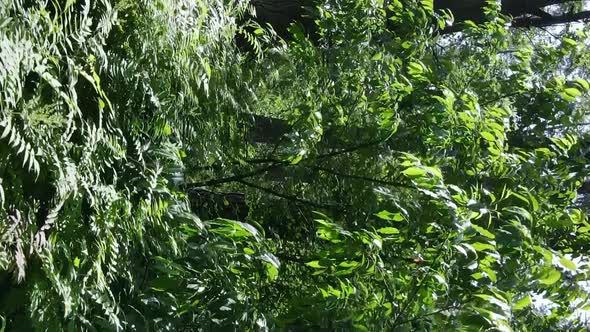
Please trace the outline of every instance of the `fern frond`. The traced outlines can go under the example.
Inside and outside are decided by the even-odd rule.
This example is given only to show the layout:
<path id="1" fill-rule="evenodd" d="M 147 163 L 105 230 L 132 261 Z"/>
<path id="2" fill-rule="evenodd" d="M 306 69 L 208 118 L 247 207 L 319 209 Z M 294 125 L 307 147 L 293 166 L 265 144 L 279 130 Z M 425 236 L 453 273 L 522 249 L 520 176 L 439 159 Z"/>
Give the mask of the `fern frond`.
<path id="1" fill-rule="evenodd" d="M 35 157 L 36 153 L 31 146 L 31 144 L 24 139 L 20 134 L 16 128 L 14 128 L 10 120 L 6 119 L 8 120 L 0 121 L 0 127 L 4 127 L 1 135 L 0 133 L 0 139 L 8 139 L 8 145 L 13 148 L 13 151 L 15 151 L 15 155 L 21 155 L 23 160 L 22 165 L 27 171 L 32 172 L 35 176 L 39 176 L 40 168 L 39 161 Z"/>

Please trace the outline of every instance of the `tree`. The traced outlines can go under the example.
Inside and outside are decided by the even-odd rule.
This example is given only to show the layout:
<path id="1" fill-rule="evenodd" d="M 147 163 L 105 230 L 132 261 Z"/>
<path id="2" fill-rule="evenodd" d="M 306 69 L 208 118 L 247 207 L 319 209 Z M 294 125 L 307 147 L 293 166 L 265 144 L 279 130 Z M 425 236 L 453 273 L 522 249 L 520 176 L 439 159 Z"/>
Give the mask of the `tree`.
<path id="1" fill-rule="evenodd" d="M 512 23 L 512 27 L 539 27 L 583 21 L 588 21 L 590 17 L 590 11 L 581 10 L 580 4 L 584 1 L 574 0 L 500 0 L 501 14 L 515 18 Z M 312 9 L 317 6 L 321 6 L 321 2 L 315 1 L 290 1 L 256 0 L 252 4 L 257 14 L 252 18 L 261 24 L 268 24 L 274 27 L 279 36 L 286 38 L 290 37 L 287 28 L 292 22 L 301 22 L 306 31 L 314 33 L 315 29 L 312 18 L 317 14 Z M 435 11 L 450 14 L 456 24 L 448 27 L 443 31 L 448 33 L 462 30 L 464 26 L 461 22 L 468 21 L 479 23 L 487 21 L 491 16 L 484 11 L 489 0 L 465 0 L 461 1 L 445 0 L 435 0 L 433 3 Z M 549 6 L 569 6 L 570 10 L 552 15 L 543 9 Z M 396 10 L 396 1 L 382 1 L 383 8 L 393 14 Z"/>
<path id="2" fill-rule="evenodd" d="M 0 127 L 0 214 L 4 222 L 0 224 L 0 316 L 11 330 L 369 330 L 572 329 L 586 326 L 573 312 L 587 305 L 588 223 L 586 214 L 575 207 L 577 191 L 587 174 L 587 138 L 572 128 L 585 121 L 588 92 L 588 27 L 566 29 L 557 36 L 544 31 L 506 29 L 506 14 L 493 4 L 485 8 L 487 20 L 466 23 L 461 34 L 433 34 L 433 23 L 444 30 L 445 17 L 431 1 L 392 1 L 388 11 L 374 1 L 331 0 L 316 9 L 317 35 L 309 35 L 298 25 L 283 24 L 284 32 L 250 20 L 247 3 L 220 1 L 93 1 L 49 4 L 3 0 L 0 11 L 0 61 Z M 237 46 L 247 42 L 256 56 Z M 532 300 L 543 298 L 546 309 Z M 287 31 L 288 41 L 278 38 Z"/>

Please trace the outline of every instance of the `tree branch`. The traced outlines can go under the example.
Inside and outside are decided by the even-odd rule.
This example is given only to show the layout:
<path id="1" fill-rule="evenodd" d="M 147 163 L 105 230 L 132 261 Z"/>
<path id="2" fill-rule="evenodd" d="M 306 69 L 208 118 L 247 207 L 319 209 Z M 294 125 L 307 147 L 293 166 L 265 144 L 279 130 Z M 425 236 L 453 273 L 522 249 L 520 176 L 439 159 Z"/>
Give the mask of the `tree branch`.
<path id="1" fill-rule="evenodd" d="M 188 188 L 204 186 L 211 186 L 233 182 L 237 182 L 246 178 L 262 174 L 270 170 L 277 168 L 292 165 L 289 161 L 280 160 L 272 158 L 264 158 L 260 159 L 256 159 L 246 160 L 246 163 L 255 164 L 274 163 L 271 165 L 267 166 L 248 172 L 218 179 L 213 179 L 203 182 L 189 183 L 184 185 L 185 188 Z M 347 148 L 315 156 L 308 159 L 304 159 L 301 163 L 307 161 L 320 160 L 356 151 L 360 149 L 365 148 L 382 143 L 393 135 L 388 135 L 387 137 L 376 140 L 363 143 Z M 216 166 L 212 165 L 207 168 L 213 168 Z"/>
<path id="2" fill-rule="evenodd" d="M 185 184 L 184 187 L 188 188 L 206 186 L 212 186 L 227 183 L 234 182 L 238 182 L 243 179 L 257 175 L 259 175 L 278 167 L 284 166 L 285 162 L 281 163 L 277 163 L 254 170 L 250 172 L 235 175 L 223 178 L 218 179 L 214 179 L 202 182 L 192 183 Z"/>
<path id="3" fill-rule="evenodd" d="M 272 189 L 260 186 L 256 184 L 245 181 L 240 179 L 235 181 L 249 187 L 251 187 L 262 191 L 277 197 L 285 199 L 291 201 L 300 203 L 319 208 L 329 209 L 336 208 L 341 209 L 343 206 L 335 204 L 330 204 L 318 203 L 311 201 L 299 198 L 295 196 L 282 193 L 275 191 Z"/>
<path id="4" fill-rule="evenodd" d="M 306 166 L 309 168 L 326 172 L 334 175 L 343 177 L 348 178 L 356 179 L 364 181 L 397 187 L 412 189 L 416 188 L 413 186 L 401 183 L 384 180 L 377 179 L 363 176 L 342 173 L 334 170 L 318 166 Z"/>
<path id="5" fill-rule="evenodd" d="M 358 150 L 376 145 L 377 145 L 386 141 L 394 134 L 392 132 L 391 134 L 384 138 L 383 138 L 376 140 L 367 142 L 348 148 L 328 153 L 321 155 L 319 155 L 312 159 L 316 159 L 316 160 L 328 158 L 342 154 L 347 154 L 345 153 L 353 152 Z"/>
<path id="6" fill-rule="evenodd" d="M 528 18 L 520 18 L 513 20 L 511 26 L 514 27 L 542 27 L 560 24 L 575 22 L 585 22 L 590 21 L 590 11 L 584 11 L 576 13 L 568 13 L 563 15 L 557 16 L 553 16 L 545 18 L 540 17 Z"/>

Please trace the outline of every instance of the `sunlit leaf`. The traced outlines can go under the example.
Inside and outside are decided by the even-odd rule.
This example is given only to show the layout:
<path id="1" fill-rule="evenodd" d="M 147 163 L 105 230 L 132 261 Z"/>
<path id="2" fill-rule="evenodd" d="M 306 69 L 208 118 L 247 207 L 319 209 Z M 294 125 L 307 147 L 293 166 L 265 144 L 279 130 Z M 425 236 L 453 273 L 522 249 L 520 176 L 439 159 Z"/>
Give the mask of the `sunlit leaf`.
<path id="1" fill-rule="evenodd" d="M 472 227 L 480 234 L 488 238 L 493 239 L 495 238 L 495 235 L 490 232 L 482 227 L 472 224 L 471 227 Z"/>
<path id="2" fill-rule="evenodd" d="M 485 140 L 490 141 L 495 141 L 496 139 L 496 138 L 492 133 L 483 131 L 485 132 L 480 132 L 480 134 Z"/>
<path id="3" fill-rule="evenodd" d="M 521 310 L 529 306 L 532 302 L 532 300 L 529 294 L 527 294 L 513 305 L 512 310 L 517 311 Z"/>
<path id="4" fill-rule="evenodd" d="M 398 221 L 403 221 L 404 219 L 404 217 L 399 213 L 392 213 L 388 211 L 384 210 L 376 214 L 375 215 L 381 219 L 385 220 Z"/>
<path id="5" fill-rule="evenodd" d="M 574 271 L 578 270 L 577 269 L 576 264 L 572 261 L 569 259 L 565 257 L 561 257 L 559 261 L 560 261 L 561 265 L 562 265 L 568 269 Z"/>
<path id="6" fill-rule="evenodd" d="M 561 276 L 561 274 L 558 270 L 551 268 L 547 268 L 544 272 L 538 279 L 541 284 L 547 285 L 551 285 L 555 283 L 560 280 Z"/>
<path id="7" fill-rule="evenodd" d="M 398 234 L 400 233 L 398 229 L 393 227 L 383 227 L 385 228 L 381 228 L 377 229 L 377 232 L 388 235 Z"/>
<path id="8" fill-rule="evenodd" d="M 407 176 L 413 177 L 417 177 L 424 176 L 427 172 L 427 171 L 419 167 L 410 167 L 401 172 Z"/>
<path id="9" fill-rule="evenodd" d="M 317 260 L 313 260 L 315 261 L 311 261 L 304 264 L 313 268 L 326 268 L 323 266 L 319 264 L 321 263 Z"/>
<path id="10" fill-rule="evenodd" d="M 493 245 L 488 243 L 477 242 L 475 243 L 471 243 L 471 245 L 475 250 L 479 252 L 487 250 L 494 250 L 497 248 Z"/>

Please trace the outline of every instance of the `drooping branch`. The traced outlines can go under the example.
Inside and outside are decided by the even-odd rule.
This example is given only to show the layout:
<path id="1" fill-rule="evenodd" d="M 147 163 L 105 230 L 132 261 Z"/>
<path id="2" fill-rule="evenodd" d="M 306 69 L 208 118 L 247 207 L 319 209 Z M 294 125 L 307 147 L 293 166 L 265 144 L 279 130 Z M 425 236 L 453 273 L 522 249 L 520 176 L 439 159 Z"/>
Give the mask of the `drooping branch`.
<path id="1" fill-rule="evenodd" d="M 563 15 L 547 17 L 543 18 L 542 17 L 524 18 L 515 19 L 512 23 L 512 27 L 545 27 L 555 25 L 571 23 L 576 22 L 590 22 L 590 11 L 584 11 L 576 13 L 568 13 Z"/>
<path id="2" fill-rule="evenodd" d="M 396 187 L 411 189 L 416 189 L 413 186 L 403 183 L 384 180 L 378 179 L 362 176 L 351 174 L 347 174 L 331 169 L 323 167 L 317 166 L 308 166 L 313 169 L 322 171 L 344 178 L 348 178 L 355 179 L 363 181 Z"/>
<path id="3" fill-rule="evenodd" d="M 239 180 L 238 182 L 242 184 L 267 193 L 280 198 L 290 201 L 299 203 L 318 208 L 328 209 L 332 209 L 336 208 L 341 210 L 343 207 L 342 205 L 322 203 L 319 203 L 299 198 L 299 197 L 287 194 L 281 193 L 272 189 L 265 187 L 243 180 Z"/>
<path id="4" fill-rule="evenodd" d="M 233 175 L 228 177 L 216 179 L 209 180 L 202 182 L 194 183 L 190 183 L 183 185 L 187 188 L 191 188 L 209 186 L 213 186 L 227 183 L 236 182 L 243 179 L 263 174 L 271 170 L 284 165 L 284 163 L 274 163 L 274 164 L 267 166 L 248 172 Z"/>

